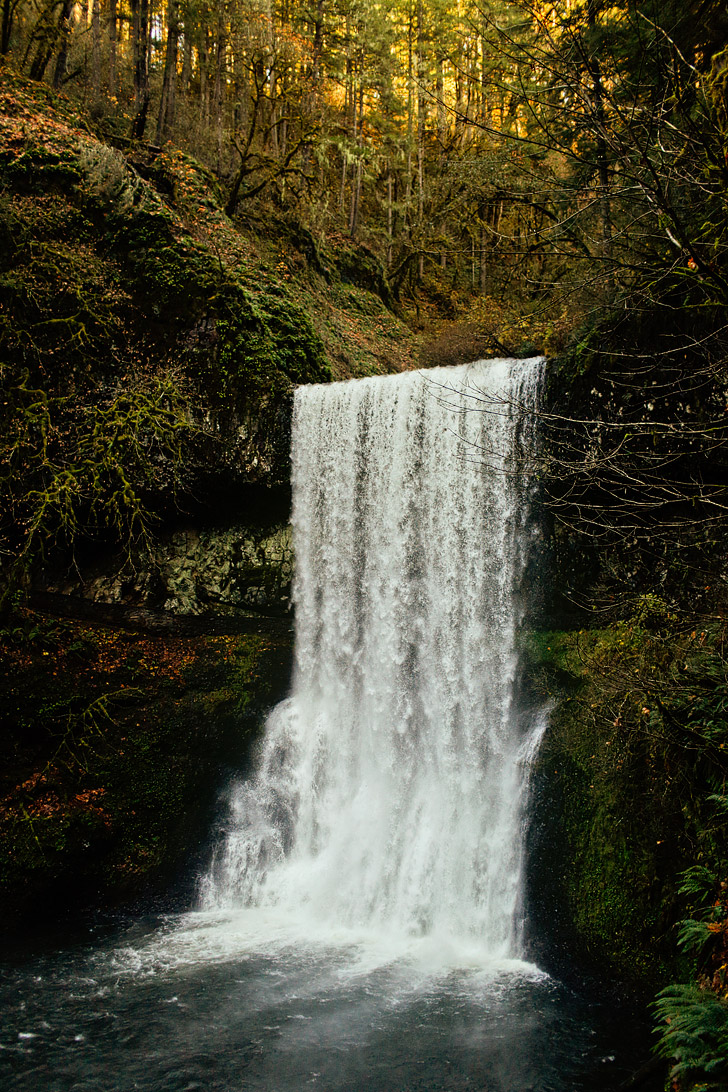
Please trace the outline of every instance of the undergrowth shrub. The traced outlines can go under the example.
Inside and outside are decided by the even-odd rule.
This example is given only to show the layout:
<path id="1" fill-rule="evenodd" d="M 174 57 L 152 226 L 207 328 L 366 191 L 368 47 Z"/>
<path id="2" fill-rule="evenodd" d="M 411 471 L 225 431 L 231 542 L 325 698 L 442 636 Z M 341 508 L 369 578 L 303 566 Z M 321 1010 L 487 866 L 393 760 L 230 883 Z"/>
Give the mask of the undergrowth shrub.
<path id="1" fill-rule="evenodd" d="M 728 1088 L 728 883 L 705 864 L 695 864 L 683 873 L 679 893 L 687 898 L 693 915 L 679 924 L 678 946 L 694 960 L 695 983 L 670 985 L 659 994 L 654 1006 L 656 1018 L 657 1052 L 673 1062 L 671 1077 L 675 1086 L 699 1092 L 717 1092 Z M 728 875 L 728 862 L 724 858 L 720 863 L 724 870 L 721 874 Z M 722 807 L 727 798 L 721 794 L 714 794 Z"/>
<path id="2" fill-rule="evenodd" d="M 95 141 L 84 141 L 81 146 L 79 162 L 85 181 L 85 188 L 101 206 L 109 209 L 120 215 L 130 212 L 149 188 L 129 166 L 125 157 L 119 150 Z"/>

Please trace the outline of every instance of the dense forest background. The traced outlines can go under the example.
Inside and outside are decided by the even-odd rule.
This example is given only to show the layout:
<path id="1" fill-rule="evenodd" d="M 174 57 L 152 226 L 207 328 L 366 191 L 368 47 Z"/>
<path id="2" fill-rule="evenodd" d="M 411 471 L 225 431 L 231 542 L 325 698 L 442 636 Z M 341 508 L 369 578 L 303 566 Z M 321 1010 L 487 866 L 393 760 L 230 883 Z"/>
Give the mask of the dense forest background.
<path id="1" fill-rule="evenodd" d="M 3 0 L 0 51 L 34 80 L 44 79 L 85 107 L 98 133 L 122 148 L 137 140 L 160 148 L 169 140 L 207 165 L 224 184 L 227 212 L 250 216 L 269 208 L 296 218 L 316 236 L 340 232 L 370 247 L 382 261 L 392 293 L 434 299 L 444 313 L 467 314 L 497 335 L 504 307 L 515 314 L 508 344 L 516 343 L 523 316 L 539 348 L 558 349 L 578 325 L 606 308 L 649 305 L 673 291 L 697 307 L 725 303 L 726 15 L 719 2 L 565 3 L 446 3 L 437 0 L 387 4 L 325 0 L 309 4 L 268 3 L 98 2 Z"/>
<path id="2" fill-rule="evenodd" d="M 562 811 L 543 820 L 565 857 L 550 870 L 564 877 L 543 915 L 570 922 L 568 943 L 616 974 L 658 987 L 680 975 L 689 983 L 666 988 L 657 1006 L 661 1051 L 672 1063 L 674 1087 L 725 1088 L 728 1080 L 728 659 L 726 652 L 728 413 L 728 11 L 721 0 L 515 0 L 313 0 L 308 5 L 279 0 L 1 0 L 0 449 L 4 731 L 0 830 L 11 847 L 0 880 L 14 912 L 62 881 L 67 895 L 85 869 L 91 891 L 130 890 L 180 850 L 191 829 L 174 827 L 188 792 L 202 796 L 189 756 L 202 749 L 213 768 L 221 755 L 197 736 L 200 670 L 226 709 L 225 728 L 267 696 L 255 683 L 271 642 L 249 634 L 202 637 L 198 645 L 63 622 L 38 609 L 40 591 L 78 595 L 101 552 L 117 574 L 104 585 L 119 608 L 181 603 L 160 589 L 159 532 L 234 495 L 285 488 L 286 408 L 292 385 L 491 355 L 548 354 L 548 383 L 538 421 L 544 442 L 536 473 L 549 541 L 550 584 L 528 650 L 537 683 L 557 700 L 540 776 Z M 171 754 L 170 776 L 161 777 L 154 753 Z M 474 394 L 474 409 L 499 409 Z"/>

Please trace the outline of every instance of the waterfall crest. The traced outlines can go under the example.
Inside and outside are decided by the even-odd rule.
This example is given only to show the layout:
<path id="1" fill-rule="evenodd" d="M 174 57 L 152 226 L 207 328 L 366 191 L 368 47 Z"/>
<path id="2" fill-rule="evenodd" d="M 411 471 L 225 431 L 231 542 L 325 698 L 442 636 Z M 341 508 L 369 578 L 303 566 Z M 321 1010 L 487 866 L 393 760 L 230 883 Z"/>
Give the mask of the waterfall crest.
<path id="1" fill-rule="evenodd" d="M 495 958 L 520 956 L 520 901 L 524 812 L 530 759 L 542 728 L 539 717 L 519 709 L 515 692 L 521 585 L 528 553 L 528 456 L 533 447 L 532 415 L 538 395 L 541 360 L 503 360 L 297 389 L 294 408 L 292 455 L 296 664 L 291 696 L 269 715 L 254 777 L 233 787 L 227 828 L 202 887 L 202 908 L 275 907 L 331 925 L 473 941 Z"/>

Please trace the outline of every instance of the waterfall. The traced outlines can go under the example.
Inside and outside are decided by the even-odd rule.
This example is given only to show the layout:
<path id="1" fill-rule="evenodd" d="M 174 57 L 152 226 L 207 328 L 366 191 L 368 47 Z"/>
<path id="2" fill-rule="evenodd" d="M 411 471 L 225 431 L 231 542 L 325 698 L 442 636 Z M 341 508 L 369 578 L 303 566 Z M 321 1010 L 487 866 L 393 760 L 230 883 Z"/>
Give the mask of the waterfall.
<path id="1" fill-rule="evenodd" d="M 266 907 L 338 928 L 379 930 L 391 935 L 449 938 L 478 944 L 493 959 L 520 956 L 521 884 L 524 818 L 529 765 L 544 718 L 519 707 L 517 692 L 517 635 L 522 616 L 521 593 L 530 537 L 528 464 L 542 361 L 499 360 L 297 389 L 294 407 L 292 457 L 296 663 L 291 695 L 268 718 L 254 776 L 233 786 L 226 830 L 202 887 L 202 908 Z"/>

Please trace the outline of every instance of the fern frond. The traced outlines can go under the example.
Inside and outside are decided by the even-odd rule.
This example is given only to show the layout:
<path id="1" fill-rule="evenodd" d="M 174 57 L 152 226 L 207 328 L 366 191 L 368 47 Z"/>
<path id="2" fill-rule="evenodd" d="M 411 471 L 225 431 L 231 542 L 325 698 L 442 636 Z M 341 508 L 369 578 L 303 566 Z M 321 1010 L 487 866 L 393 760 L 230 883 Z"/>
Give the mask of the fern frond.
<path id="1" fill-rule="evenodd" d="M 674 1061 L 671 1077 L 707 1078 L 706 1089 L 725 1089 L 725 1082 L 728 1078 L 728 1004 L 710 992 L 686 985 L 672 985 L 659 994 L 654 1006 L 658 1020 L 656 1053 Z"/>

